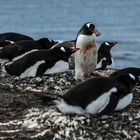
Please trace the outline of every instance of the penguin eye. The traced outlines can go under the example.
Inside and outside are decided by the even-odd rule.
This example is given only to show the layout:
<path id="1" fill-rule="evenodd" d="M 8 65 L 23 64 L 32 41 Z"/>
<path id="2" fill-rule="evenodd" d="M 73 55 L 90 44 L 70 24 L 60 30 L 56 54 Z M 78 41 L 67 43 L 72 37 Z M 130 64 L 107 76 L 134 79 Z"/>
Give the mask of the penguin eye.
<path id="1" fill-rule="evenodd" d="M 105 42 L 105 45 L 110 46 L 108 42 Z"/>
<path id="2" fill-rule="evenodd" d="M 66 52 L 65 48 L 63 47 L 61 47 L 60 50 L 64 52 Z"/>
<path id="3" fill-rule="evenodd" d="M 130 78 L 134 80 L 136 80 L 135 76 L 133 74 L 129 73 Z"/>
<path id="4" fill-rule="evenodd" d="M 95 28 L 95 25 L 91 24 L 90 23 L 90 28 Z"/>
<path id="5" fill-rule="evenodd" d="M 92 23 L 88 23 L 86 24 L 88 28 L 95 28 L 95 24 L 94 26 Z"/>

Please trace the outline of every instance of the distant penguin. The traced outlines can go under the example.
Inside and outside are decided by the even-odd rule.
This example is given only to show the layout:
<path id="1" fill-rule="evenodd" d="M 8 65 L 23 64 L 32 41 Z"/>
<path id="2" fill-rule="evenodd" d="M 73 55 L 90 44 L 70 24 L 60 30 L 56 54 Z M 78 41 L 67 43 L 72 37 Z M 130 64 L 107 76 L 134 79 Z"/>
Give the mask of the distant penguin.
<path id="1" fill-rule="evenodd" d="M 7 60 L 12 61 L 12 59 L 25 53 L 34 49 L 42 50 L 43 49 L 49 49 L 54 45 L 58 43 L 58 42 L 53 40 L 49 38 L 42 38 L 40 39 L 35 41 L 33 40 L 24 40 L 16 42 L 12 44 L 7 45 L 0 49 L 0 58 L 3 59 L 9 59 Z"/>
<path id="2" fill-rule="evenodd" d="M 0 47 L 1 47 L 5 46 L 9 44 L 13 44 L 15 42 L 23 40 L 35 40 L 33 38 L 26 35 L 13 32 L 9 32 L 5 33 L 1 33 L 0 36 Z"/>
<path id="3" fill-rule="evenodd" d="M 93 72 L 95 69 L 96 64 L 97 60 L 96 43 L 95 38 L 100 35 L 100 33 L 96 31 L 95 25 L 90 22 L 86 23 L 85 23 L 80 30 L 77 35 L 76 42 L 76 47 L 79 48 L 80 48 L 75 54 L 75 78 L 76 80 L 79 79 L 83 80 L 87 78 L 88 78 L 89 74 Z"/>
<path id="4" fill-rule="evenodd" d="M 63 72 L 69 69 L 68 59 L 72 53 L 79 49 L 74 48 L 58 47 L 55 48 L 47 50 L 43 50 L 37 51 L 39 50 L 33 50 L 30 52 L 28 52 L 21 56 L 14 59 L 10 62 L 5 64 L 2 69 L 2 71 L 6 71 L 8 73 L 12 75 L 20 76 L 20 78 L 33 77 L 37 76 L 41 76 L 44 74 L 48 74 L 62 72 Z"/>
<path id="5" fill-rule="evenodd" d="M 111 42 L 107 41 L 103 43 L 102 43 L 98 50 L 97 55 L 97 62 L 96 69 L 100 69 L 103 70 L 109 68 L 114 68 L 114 60 L 113 59 L 110 51 L 112 47 L 118 43 L 119 42 L 113 41 L 112 42 L 110 41 Z"/>
<path id="6" fill-rule="evenodd" d="M 129 74 L 123 75 L 113 78 L 102 77 L 98 78 L 93 78 L 77 85 L 61 96 L 52 97 L 50 96 L 46 96 L 42 98 L 42 102 L 44 105 L 48 105 L 50 106 L 55 105 L 61 112 L 66 113 L 70 113 L 81 114 L 88 113 L 92 114 L 105 115 L 112 112 L 117 110 L 121 110 L 128 106 L 131 102 L 133 97 L 132 90 L 140 79 L 140 78 L 136 77 L 130 73 Z"/>

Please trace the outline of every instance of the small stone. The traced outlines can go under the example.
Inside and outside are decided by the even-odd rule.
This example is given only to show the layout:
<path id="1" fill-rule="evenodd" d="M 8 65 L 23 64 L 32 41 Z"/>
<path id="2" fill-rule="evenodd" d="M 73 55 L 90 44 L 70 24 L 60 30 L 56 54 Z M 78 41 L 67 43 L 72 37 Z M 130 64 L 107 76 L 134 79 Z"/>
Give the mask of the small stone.
<path id="1" fill-rule="evenodd" d="M 27 87 L 27 89 L 26 87 L 24 91 L 31 91 L 32 89 L 32 87 Z"/>
<path id="2" fill-rule="evenodd" d="M 43 92 L 46 92 L 48 89 L 48 85 L 45 85 L 43 88 Z"/>

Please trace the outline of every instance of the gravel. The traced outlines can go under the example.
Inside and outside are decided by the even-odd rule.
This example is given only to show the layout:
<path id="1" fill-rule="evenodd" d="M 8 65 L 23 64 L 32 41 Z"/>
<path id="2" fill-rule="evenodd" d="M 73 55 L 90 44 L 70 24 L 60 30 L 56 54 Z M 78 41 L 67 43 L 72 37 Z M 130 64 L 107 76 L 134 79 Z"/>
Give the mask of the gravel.
<path id="1" fill-rule="evenodd" d="M 83 115 L 78 115 L 72 114 L 70 115 L 66 114 L 62 114 L 57 108 L 53 107 L 47 107 L 42 104 L 41 98 L 47 94 L 51 96 L 56 95 L 61 95 L 65 93 L 69 89 L 82 81 L 76 81 L 73 77 L 73 70 L 68 71 L 63 73 L 48 75 L 40 77 L 21 79 L 17 77 L 6 74 L 0 73 L 0 135 L 0 139 L 12 139 L 16 140 L 25 139 L 53 140 L 94 140 L 120 140 L 124 139 L 129 140 L 140 140 L 140 87 L 136 87 L 133 92 L 134 96 L 132 103 L 125 109 L 121 111 L 112 113 L 109 115 L 105 115 L 101 117 L 97 117 L 96 115 L 91 115 L 87 114 Z M 116 70 L 96 71 L 92 76 L 107 76 Z"/>

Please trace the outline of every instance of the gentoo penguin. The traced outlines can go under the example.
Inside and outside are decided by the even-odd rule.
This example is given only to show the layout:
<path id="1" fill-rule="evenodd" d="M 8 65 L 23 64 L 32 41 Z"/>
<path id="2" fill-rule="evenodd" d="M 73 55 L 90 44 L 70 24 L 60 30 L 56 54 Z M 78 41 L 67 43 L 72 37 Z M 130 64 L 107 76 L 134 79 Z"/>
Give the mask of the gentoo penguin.
<path id="1" fill-rule="evenodd" d="M 56 47 L 48 50 L 33 50 L 29 52 L 25 53 L 25 54 L 13 59 L 12 61 L 7 63 L 2 67 L 2 71 L 6 71 L 8 73 L 12 75 L 20 76 L 20 78 L 31 77 L 37 76 L 41 76 L 44 74 L 48 74 L 62 72 L 63 72 L 69 69 L 68 59 L 72 53 L 73 53 L 79 49 L 73 48 L 60 47 Z"/>
<path id="2" fill-rule="evenodd" d="M 74 54 L 75 56 L 75 78 L 76 80 L 79 79 L 83 80 L 86 79 L 89 75 L 91 73 L 94 71 L 96 64 L 96 60 L 97 56 L 96 51 L 96 43 L 95 38 L 100 35 L 100 33 L 96 31 L 95 25 L 90 22 L 88 22 L 84 24 L 80 30 L 77 35 L 76 42 L 76 47 L 80 49 Z"/>
<path id="3" fill-rule="evenodd" d="M 2 47 L 9 44 L 13 44 L 15 42 L 23 40 L 33 40 L 33 38 L 26 35 L 13 32 L 8 32 L 6 33 L 1 33 L 0 36 L 0 47 Z"/>
<path id="4" fill-rule="evenodd" d="M 81 114 L 88 113 L 93 114 L 104 115 L 110 113 L 114 111 L 121 110 L 128 106 L 131 102 L 133 97 L 132 90 L 135 86 L 138 81 L 140 81 L 140 78 L 136 77 L 130 73 L 129 74 L 123 75 L 113 78 L 101 77 L 97 78 L 93 78 L 83 82 L 78 85 L 77 85 L 68 91 L 63 95 L 54 97 L 46 96 L 42 98 L 42 103 L 46 105 L 55 105 L 61 112 L 66 113 L 70 113 Z"/>
<path id="5" fill-rule="evenodd" d="M 100 69 L 103 70 L 107 68 L 114 68 L 114 62 L 110 51 L 112 47 L 118 43 L 119 42 L 113 41 L 108 42 L 110 41 L 105 41 L 107 42 L 103 42 L 99 48 L 97 54 L 97 62 L 96 69 Z"/>
<path id="6" fill-rule="evenodd" d="M 126 74 L 131 73 L 136 76 L 139 76 L 140 74 L 140 68 L 134 67 L 129 67 L 127 68 L 121 69 L 114 72 L 109 76 L 111 77 L 115 77 Z M 140 85 L 140 82 L 137 84 Z"/>
<path id="7" fill-rule="evenodd" d="M 16 42 L 12 44 L 7 45 L 0 49 L 0 58 L 3 59 L 8 59 L 10 61 L 14 58 L 25 53 L 34 49 L 39 49 L 37 50 L 45 49 L 49 49 L 54 45 L 58 43 L 58 42 L 53 40 L 49 38 L 42 38 L 40 39 L 35 41 L 33 40 L 24 40 Z"/>

